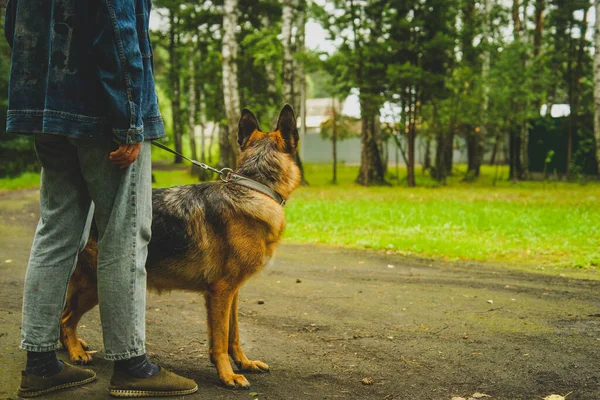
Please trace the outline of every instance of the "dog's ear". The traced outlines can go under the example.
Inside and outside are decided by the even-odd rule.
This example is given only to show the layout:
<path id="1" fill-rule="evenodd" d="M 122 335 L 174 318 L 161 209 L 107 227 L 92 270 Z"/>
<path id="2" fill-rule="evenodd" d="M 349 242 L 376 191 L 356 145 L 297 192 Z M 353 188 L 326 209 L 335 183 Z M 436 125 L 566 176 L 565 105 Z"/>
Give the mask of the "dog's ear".
<path id="1" fill-rule="evenodd" d="M 241 111 L 241 115 L 238 126 L 238 142 L 241 148 L 244 150 L 245 144 L 251 135 L 256 129 L 260 131 L 260 127 L 256 116 L 249 110 L 245 108 Z"/>
<path id="2" fill-rule="evenodd" d="M 299 140 L 299 136 L 297 128 L 297 124 L 293 109 L 290 105 L 286 104 L 283 108 L 279 116 L 276 129 L 280 132 L 283 139 L 286 145 L 286 152 L 293 154 L 296 150 Z"/>

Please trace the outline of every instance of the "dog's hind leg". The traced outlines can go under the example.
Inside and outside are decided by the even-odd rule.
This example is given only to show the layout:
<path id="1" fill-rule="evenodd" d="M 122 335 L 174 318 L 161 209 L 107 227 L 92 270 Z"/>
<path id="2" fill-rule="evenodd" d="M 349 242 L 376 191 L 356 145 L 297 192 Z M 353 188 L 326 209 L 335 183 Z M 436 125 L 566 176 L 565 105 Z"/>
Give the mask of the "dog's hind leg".
<path id="1" fill-rule="evenodd" d="M 269 372 L 269 366 L 261 361 L 252 361 L 247 358 L 241 347 L 239 337 L 238 312 L 238 295 L 239 291 L 236 291 L 232 301 L 229 323 L 229 339 L 228 350 L 229 354 L 232 358 L 240 371 L 255 372 Z"/>
<path id="2" fill-rule="evenodd" d="M 250 385 L 246 378 L 242 375 L 238 374 L 234 374 L 228 355 L 229 330 L 230 314 L 233 300 L 239 288 L 224 280 L 220 280 L 210 285 L 210 289 L 205 294 L 205 298 L 207 311 L 210 357 L 211 361 L 217 368 L 219 379 L 227 386 L 231 388 L 241 388 L 248 389 Z"/>
<path id="3" fill-rule="evenodd" d="M 77 326 L 82 316 L 88 311 L 98 304 L 97 282 L 95 276 L 82 268 L 78 266 L 73 273 L 69 282 L 66 304 L 61 319 L 61 341 L 63 345 L 68 351 L 71 362 L 78 364 L 89 364 L 92 360 L 91 353 L 87 352 L 87 345 L 83 340 L 78 338 L 77 331 Z"/>

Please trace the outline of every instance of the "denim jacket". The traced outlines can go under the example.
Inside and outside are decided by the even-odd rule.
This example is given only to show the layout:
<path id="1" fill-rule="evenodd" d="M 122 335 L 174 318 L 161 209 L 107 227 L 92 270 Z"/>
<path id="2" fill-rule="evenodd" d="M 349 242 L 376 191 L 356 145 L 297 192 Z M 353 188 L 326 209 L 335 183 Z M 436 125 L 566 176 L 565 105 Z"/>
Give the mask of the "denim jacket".
<path id="1" fill-rule="evenodd" d="M 148 34 L 151 0 L 8 0 L 5 24 L 5 34 L 12 51 L 7 120 L 7 131 L 26 134 L 51 133 L 80 138 L 112 134 L 118 143 L 134 143 L 164 136 L 164 127 L 160 114 L 154 85 L 152 49 Z"/>

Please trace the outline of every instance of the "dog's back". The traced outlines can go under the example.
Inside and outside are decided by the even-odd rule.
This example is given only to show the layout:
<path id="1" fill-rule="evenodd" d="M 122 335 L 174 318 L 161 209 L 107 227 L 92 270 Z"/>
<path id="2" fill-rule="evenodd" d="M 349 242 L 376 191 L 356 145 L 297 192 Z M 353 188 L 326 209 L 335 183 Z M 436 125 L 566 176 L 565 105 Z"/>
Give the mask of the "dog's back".
<path id="1" fill-rule="evenodd" d="M 218 182 L 154 190 L 153 196 L 153 211 L 152 234 L 146 266 L 148 273 L 148 282 L 151 287 L 160 290 L 182 289 L 187 290 L 206 290 L 209 284 L 225 276 L 231 279 L 243 279 L 259 270 L 272 255 L 275 247 L 283 232 L 285 220 L 281 207 L 273 207 L 272 201 L 265 201 L 265 196 L 244 187 Z"/>

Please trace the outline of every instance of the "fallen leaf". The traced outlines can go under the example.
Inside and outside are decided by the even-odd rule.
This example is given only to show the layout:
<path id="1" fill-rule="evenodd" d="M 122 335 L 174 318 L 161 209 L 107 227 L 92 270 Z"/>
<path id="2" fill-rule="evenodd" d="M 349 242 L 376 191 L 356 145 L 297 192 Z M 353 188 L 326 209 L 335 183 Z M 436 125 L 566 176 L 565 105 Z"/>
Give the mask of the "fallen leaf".
<path id="1" fill-rule="evenodd" d="M 488 397 L 488 398 L 492 396 L 490 396 L 482 393 L 477 392 L 475 393 L 470 397 L 476 398 L 474 399 L 478 399 Z"/>
<path id="2" fill-rule="evenodd" d="M 361 383 L 364 385 L 372 385 L 374 383 L 374 379 L 371 377 L 366 377 L 361 380 Z"/>
<path id="3" fill-rule="evenodd" d="M 461 397 L 454 397 L 450 400 L 466 400 L 465 398 Z"/>
<path id="4" fill-rule="evenodd" d="M 544 400 L 563 400 L 567 399 L 565 397 L 560 395 L 553 394 L 544 398 Z"/>
<path id="5" fill-rule="evenodd" d="M 254 392 L 250 392 L 248 395 L 252 397 L 255 397 L 261 394 L 262 393 Z"/>

